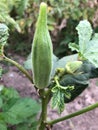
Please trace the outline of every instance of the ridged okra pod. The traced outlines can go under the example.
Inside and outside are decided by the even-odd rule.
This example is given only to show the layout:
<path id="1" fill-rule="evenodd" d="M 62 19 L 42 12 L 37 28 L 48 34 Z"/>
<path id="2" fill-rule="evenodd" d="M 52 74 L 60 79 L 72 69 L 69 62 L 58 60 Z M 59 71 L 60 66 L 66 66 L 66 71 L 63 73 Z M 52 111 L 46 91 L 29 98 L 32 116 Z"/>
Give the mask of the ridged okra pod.
<path id="1" fill-rule="evenodd" d="M 48 29 L 47 22 L 47 6 L 43 1 L 40 6 L 40 9 L 38 19 L 36 26 L 36 28 L 33 41 L 32 48 L 32 60 L 33 72 L 33 76 L 34 84 L 35 84 L 37 88 L 42 89 L 48 86 L 50 78 L 52 67 L 52 44 L 50 36 Z"/>

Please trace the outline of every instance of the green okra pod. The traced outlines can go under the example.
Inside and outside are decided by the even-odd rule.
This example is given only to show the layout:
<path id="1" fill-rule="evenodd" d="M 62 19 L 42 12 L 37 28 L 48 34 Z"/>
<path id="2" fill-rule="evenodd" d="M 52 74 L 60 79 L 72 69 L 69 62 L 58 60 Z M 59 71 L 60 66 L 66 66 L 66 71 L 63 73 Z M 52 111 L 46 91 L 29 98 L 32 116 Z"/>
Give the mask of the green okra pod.
<path id="1" fill-rule="evenodd" d="M 40 9 L 37 23 L 35 32 L 33 41 L 32 50 L 32 58 L 33 74 L 33 79 L 35 84 L 37 88 L 42 89 L 48 86 L 50 78 L 52 67 L 52 43 L 48 29 L 47 22 L 47 6 L 43 1 L 40 6 Z"/>

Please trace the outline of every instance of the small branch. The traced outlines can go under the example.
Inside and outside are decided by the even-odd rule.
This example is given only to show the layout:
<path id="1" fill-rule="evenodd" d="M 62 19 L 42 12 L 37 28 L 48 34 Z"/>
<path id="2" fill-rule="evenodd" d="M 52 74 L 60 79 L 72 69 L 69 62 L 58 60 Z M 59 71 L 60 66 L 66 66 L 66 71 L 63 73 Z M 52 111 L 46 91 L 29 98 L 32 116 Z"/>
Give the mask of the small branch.
<path id="1" fill-rule="evenodd" d="M 3 56 L 3 59 L 8 62 L 14 65 L 24 74 L 25 74 L 25 75 L 31 82 L 32 83 L 33 83 L 33 79 L 32 78 L 26 69 L 21 65 L 15 61 L 5 56 Z"/>
<path id="2" fill-rule="evenodd" d="M 50 121 L 45 122 L 49 125 L 52 125 L 65 120 L 69 119 L 82 114 L 92 110 L 98 107 L 98 102 L 85 108 L 76 112 L 63 117 Z"/>

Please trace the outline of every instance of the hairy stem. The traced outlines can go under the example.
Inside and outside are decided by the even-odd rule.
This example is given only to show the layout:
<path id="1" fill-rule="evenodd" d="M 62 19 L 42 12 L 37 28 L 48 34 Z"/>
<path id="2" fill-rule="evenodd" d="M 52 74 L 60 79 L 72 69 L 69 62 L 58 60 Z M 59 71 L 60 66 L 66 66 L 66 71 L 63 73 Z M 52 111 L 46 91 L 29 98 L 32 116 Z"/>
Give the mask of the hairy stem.
<path id="1" fill-rule="evenodd" d="M 47 107 L 50 97 L 50 91 L 49 90 L 45 91 L 44 89 L 42 90 L 40 90 L 40 94 L 42 101 L 42 110 L 40 118 L 39 125 L 37 130 L 45 130 L 46 126 L 47 112 Z"/>
<path id="2" fill-rule="evenodd" d="M 24 74 L 25 74 L 25 75 L 31 82 L 32 83 L 33 83 L 33 79 L 32 78 L 26 69 L 21 65 L 15 61 L 5 56 L 3 56 L 3 59 L 8 62 L 14 65 Z"/>
<path id="3" fill-rule="evenodd" d="M 52 125 L 65 120 L 69 119 L 82 114 L 92 110 L 98 107 L 98 102 L 94 104 L 87 107 L 83 109 L 68 115 L 57 119 L 50 121 L 45 122 L 49 125 Z"/>

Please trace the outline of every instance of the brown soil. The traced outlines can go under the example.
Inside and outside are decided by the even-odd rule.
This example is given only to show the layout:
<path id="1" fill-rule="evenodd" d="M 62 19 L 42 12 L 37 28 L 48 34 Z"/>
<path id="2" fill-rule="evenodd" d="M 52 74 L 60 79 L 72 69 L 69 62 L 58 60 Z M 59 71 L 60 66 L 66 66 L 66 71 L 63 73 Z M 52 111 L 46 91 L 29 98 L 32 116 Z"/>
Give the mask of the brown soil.
<path id="1" fill-rule="evenodd" d="M 50 106 L 50 104 L 48 108 L 48 113 L 49 119 L 55 119 L 55 118 L 63 116 L 72 112 L 74 112 L 83 108 L 98 101 L 98 87 L 96 86 L 96 82 L 98 79 L 92 79 L 94 80 L 90 80 L 90 86 L 79 96 L 72 102 L 68 104 L 66 104 L 66 108 L 62 114 L 60 115 L 58 114 L 56 110 L 52 110 Z M 7 87 L 13 87 L 18 90 L 18 91 L 22 97 L 32 97 L 34 99 L 38 99 L 37 93 L 36 92 L 33 86 L 25 76 L 21 74 L 21 73 L 17 68 L 13 66 L 9 66 L 8 68 L 7 66 L 8 72 L 3 75 L 1 82 L 3 84 Z M 64 121 L 60 123 L 54 125 L 52 129 L 53 130 L 98 130 L 98 109 L 95 109 L 82 115 L 78 116 L 66 121 Z M 19 59 L 21 58 L 17 56 L 14 58 L 19 60 L 18 61 L 22 64 L 24 60 L 22 57 L 20 61 Z"/>

